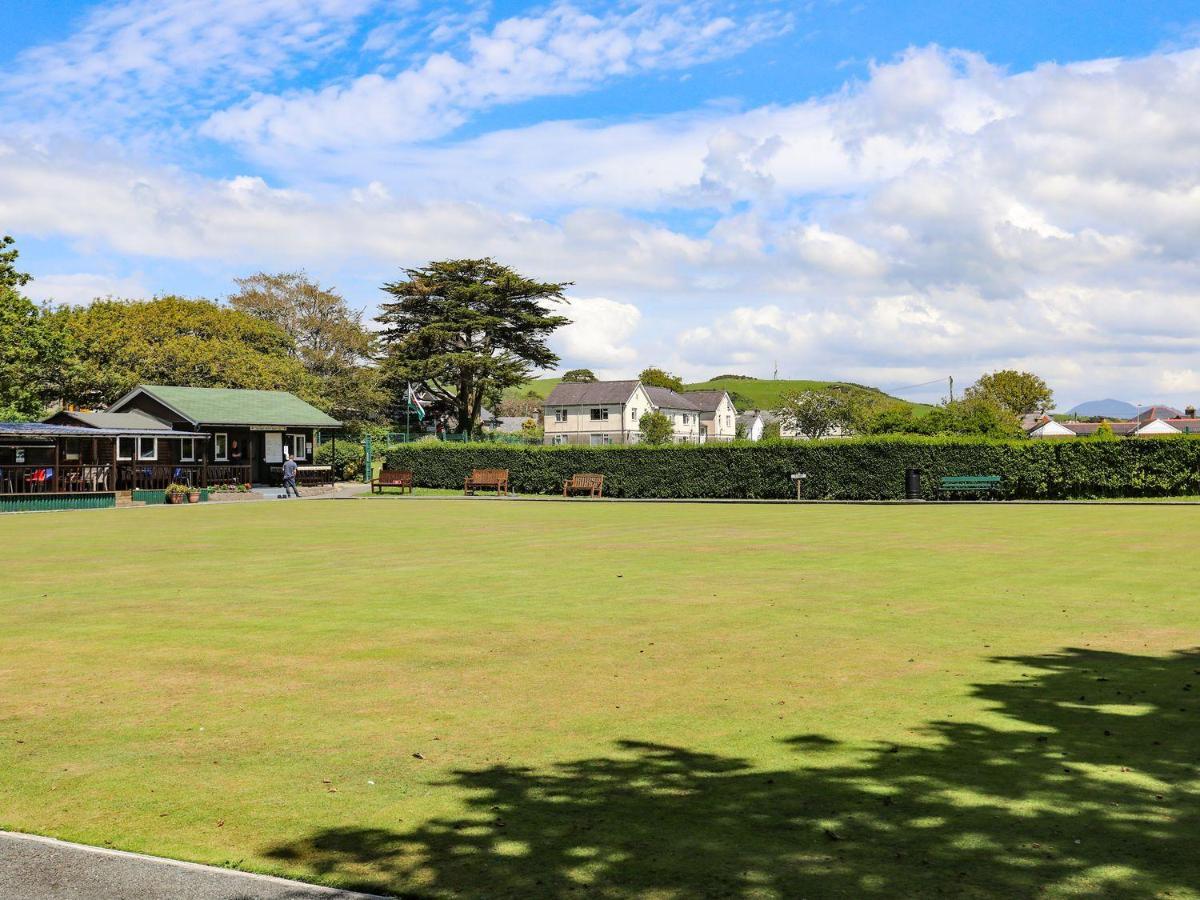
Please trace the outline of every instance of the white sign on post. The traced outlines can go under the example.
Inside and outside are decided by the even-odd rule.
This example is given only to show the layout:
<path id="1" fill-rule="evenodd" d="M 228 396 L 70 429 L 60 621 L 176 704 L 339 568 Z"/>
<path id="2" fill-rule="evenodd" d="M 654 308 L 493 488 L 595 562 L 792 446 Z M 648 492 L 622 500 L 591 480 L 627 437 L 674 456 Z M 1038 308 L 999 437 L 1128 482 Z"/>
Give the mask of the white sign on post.
<path id="1" fill-rule="evenodd" d="M 282 433 L 278 432 L 269 432 L 264 435 L 264 461 L 268 463 L 283 463 L 283 448 Z"/>

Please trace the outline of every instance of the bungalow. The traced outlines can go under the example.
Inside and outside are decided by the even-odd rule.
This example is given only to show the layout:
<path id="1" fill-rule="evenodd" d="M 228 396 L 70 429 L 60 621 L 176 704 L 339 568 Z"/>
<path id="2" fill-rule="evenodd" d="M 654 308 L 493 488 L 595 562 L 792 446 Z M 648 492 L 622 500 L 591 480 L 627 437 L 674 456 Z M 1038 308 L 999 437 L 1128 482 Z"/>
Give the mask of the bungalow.
<path id="1" fill-rule="evenodd" d="M 0 504 L 33 497 L 40 505 L 63 494 L 79 501 L 84 495 L 105 495 L 112 501 L 117 492 L 160 491 L 172 482 L 202 488 L 212 484 L 277 481 L 286 454 L 301 464 L 301 476 L 308 484 L 331 479 L 330 467 L 312 466 L 317 431 L 338 429 L 340 423 L 287 392 L 175 387 L 144 385 L 134 389 L 102 412 L 59 411 L 43 423 L 0 423 Z M 89 500 L 85 505 L 113 505 Z"/>

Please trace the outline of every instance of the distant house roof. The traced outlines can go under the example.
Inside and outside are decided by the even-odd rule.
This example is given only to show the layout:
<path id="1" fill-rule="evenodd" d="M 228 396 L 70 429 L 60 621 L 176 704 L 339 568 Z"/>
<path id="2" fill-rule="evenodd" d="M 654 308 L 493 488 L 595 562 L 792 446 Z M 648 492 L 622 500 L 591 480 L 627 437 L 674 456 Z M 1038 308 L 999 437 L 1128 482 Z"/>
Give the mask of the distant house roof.
<path id="1" fill-rule="evenodd" d="M 702 407 L 689 398 L 691 394 L 683 395 L 666 388 L 646 386 L 644 388 L 655 406 L 662 408 L 680 409 L 698 411 L 703 411 Z"/>
<path id="2" fill-rule="evenodd" d="M 39 422 L 20 423 L 12 422 L 0 422 L 0 438 L 36 438 L 51 439 L 57 437 L 111 437 L 134 436 L 163 436 L 161 429 L 140 429 L 135 427 L 107 428 L 99 428 L 80 425 L 68 425 Z M 209 437 L 205 434 L 171 430 L 169 437 Z"/>
<path id="3" fill-rule="evenodd" d="M 64 410 L 55 414 L 51 419 L 58 419 L 61 424 L 69 424 L 61 420 L 68 419 L 95 428 L 105 429 L 109 428 L 127 430 L 131 428 L 146 430 L 172 430 L 172 425 L 146 413 L 136 410 L 118 413 L 102 412 L 81 412 Z"/>
<path id="4" fill-rule="evenodd" d="M 1087 422 L 1064 422 L 1063 425 L 1078 436 L 1093 436 L 1103 423 Z M 1137 423 L 1129 422 L 1108 422 L 1115 435 L 1130 435 L 1138 428 Z"/>
<path id="5" fill-rule="evenodd" d="M 752 411 L 737 415 L 736 421 L 741 424 L 750 425 L 757 419 L 762 419 L 762 415 L 756 411 Z"/>
<path id="6" fill-rule="evenodd" d="M 341 423 L 289 392 L 239 389 L 141 385 L 110 406 L 110 411 L 119 411 L 121 407 L 140 393 L 147 395 L 195 424 L 246 425 L 270 425 L 308 427 L 338 427 Z"/>
<path id="7" fill-rule="evenodd" d="M 683 396 L 693 402 L 699 410 L 706 412 L 715 412 L 719 407 L 723 399 L 727 396 L 727 392 L 723 390 L 718 390 L 714 391 L 686 391 Z"/>
<path id="8" fill-rule="evenodd" d="M 1138 414 L 1138 420 L 1142 422 L 1146 422 L 1157 419 L 1167 419 L 1178 418 L 1182 415 L 1179 410 L 1170 407 L 1155 405 L 1142 410 Z"/>
<path id="9" fill-rule="evenodd" d="M 1029 430 L 1029 435 L 1034 438 L 1045 437 L 1060 437 L 1073 436 L 1077 433 L 1073 431 L 1067 426 L 1047 417 L 1042 422 L 1035 427 Z"/>
<path id="10" fill-rule="evenodd" d="M 500 433 L 521 433 L 524 422 L 535 417 L 529 416 L 501 416 L 499 417 L 486 417 L 482 420 L 485 426 Z"/>
<path id="11" fill-rule="evenodd" d="M 586 383 L 561 383 L 555 386 L 545 401 L 547 405 L 572 405 L 622 403 L 628 400 L 640 382 L 636 379 L 622 381 L 605 381 Z"/>
<path id="12" fill-rule="evenodd" d="M 1194 418 L 1181 417 L 1164 420 L 1181 432 L 1193 434 L 1200 434 L 1200 418 Z"/>

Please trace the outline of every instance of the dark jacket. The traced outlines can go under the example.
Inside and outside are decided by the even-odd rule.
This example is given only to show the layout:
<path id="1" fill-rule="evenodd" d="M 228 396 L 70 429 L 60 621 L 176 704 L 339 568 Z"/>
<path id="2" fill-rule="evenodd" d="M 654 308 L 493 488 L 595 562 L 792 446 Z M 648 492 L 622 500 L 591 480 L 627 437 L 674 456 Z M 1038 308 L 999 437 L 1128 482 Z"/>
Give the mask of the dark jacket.
<path id="1" fill-rule="evenodd" d="M 283 465 L 283 477 L 290 480 L 296 477 L 298 466 L 294 459 L 287 459 Z"/>

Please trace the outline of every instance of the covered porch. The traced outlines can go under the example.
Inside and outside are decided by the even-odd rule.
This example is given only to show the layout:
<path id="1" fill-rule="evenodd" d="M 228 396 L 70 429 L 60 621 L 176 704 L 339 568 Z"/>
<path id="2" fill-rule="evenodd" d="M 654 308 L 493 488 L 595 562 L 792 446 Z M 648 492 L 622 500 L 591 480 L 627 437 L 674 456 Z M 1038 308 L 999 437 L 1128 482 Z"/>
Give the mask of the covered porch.
<path id="1" fill-rule="evenodd" d="M 251 481 L 250 464 L 224 463 L 215 464 L 208 462 L 209 434 L 177 431 L 168 428 L 122 429 L 39 423 L 0 423 L 0 498 L 100 495 L 128 491 L 161 491 L 172 483 L 197 488 Z"/>

